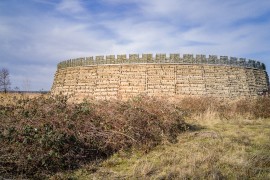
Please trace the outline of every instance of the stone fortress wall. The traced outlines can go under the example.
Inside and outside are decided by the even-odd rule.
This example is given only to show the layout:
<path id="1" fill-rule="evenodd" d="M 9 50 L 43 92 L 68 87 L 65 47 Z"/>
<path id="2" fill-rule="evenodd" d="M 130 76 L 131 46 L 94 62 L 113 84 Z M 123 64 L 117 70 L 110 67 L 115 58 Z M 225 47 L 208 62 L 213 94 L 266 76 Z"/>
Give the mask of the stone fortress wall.
<path id="1" fill-rule="evenodd" d="M 133 54 L 129 55 L 116 55 L 101 56 L 73 59 L 65 61 L 59 63 L 55 74 L 54 81 L 51 91 L 53 95 L 61 94 L 66 95 L 72 95 L 76 100 L 80 101 L 84 98 L 92 97 L 98 99 L 120 99 L 125 100 L 140 94 L 146 94 L 152 96 L 165 96 L 169 97 L 184 96 L 206 96 L 228 98 L 255 97 L 268 89 L 268 76 L 265 69 L 265 65 L 257 61 L 240 58 L 240 59 L 232 57 L 211 55 L 207 57 L 204 55 L 197 55 L 185 54 L 181 57 L 180 54 L 171 54 L 168 56 L 165 54 L 156 54 L 155 57 L 151 54 Z"/>

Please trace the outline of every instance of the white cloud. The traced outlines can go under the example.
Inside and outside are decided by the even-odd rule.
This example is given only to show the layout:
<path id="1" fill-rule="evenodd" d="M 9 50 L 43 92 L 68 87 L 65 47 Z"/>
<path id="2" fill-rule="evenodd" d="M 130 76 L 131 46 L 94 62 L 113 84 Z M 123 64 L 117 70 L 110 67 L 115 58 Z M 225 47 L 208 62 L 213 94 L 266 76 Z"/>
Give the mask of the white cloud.
<path id="1" fill-rule="evenodd" d="M 62 12 L 67 13 L 81 13 L 86 11 L 82 4 L 82 2 L 78 0 L 60 0 L 62 1 L 58 4 L 56 9 Z"/>

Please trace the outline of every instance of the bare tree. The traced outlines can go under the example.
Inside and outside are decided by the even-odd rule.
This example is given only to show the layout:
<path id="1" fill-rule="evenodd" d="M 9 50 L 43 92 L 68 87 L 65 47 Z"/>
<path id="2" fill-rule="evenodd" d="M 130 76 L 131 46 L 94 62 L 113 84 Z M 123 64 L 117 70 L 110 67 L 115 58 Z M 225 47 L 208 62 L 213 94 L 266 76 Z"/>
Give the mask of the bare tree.
<path id="1" fill-rule="evenodd" d="M 11 84 L 10 79 L 9 73 L 8 69 L 4 68 L 2 68 L 0 72 L 0 90 L 5 92 L 6 94 L 9 89 Z"/>

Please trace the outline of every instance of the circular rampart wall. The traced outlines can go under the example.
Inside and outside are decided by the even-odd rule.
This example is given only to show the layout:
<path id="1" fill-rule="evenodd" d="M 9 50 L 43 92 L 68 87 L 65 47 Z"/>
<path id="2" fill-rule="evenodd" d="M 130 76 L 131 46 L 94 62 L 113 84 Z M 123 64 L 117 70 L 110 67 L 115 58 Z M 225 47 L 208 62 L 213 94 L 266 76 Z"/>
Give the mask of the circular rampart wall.
<path id="1" fill-rule="evenodd" d="M 126 55 L 108 56 L 101 56 L 85 58 L 81 58 L 60 62 L 56 73 L 51 91 L 53 95 L 61 94 L 66 95 L 71 95 L 79 101 L 85 98 L 92 97 L 98 99 L 108 99 L 115 98 L 124 100 L 142 94 L 146 94 L 152 96 L 166 96 L 170 97 L 181 96 L 208 96 L 230 98 L 252 97 L 260 94 L 268 88 L 268 78 L 264 64 L 254 60 L 238 59 L 233 57 L 229 58 L 226 56 L 210 56 L 198 55 L 194 56 L 189 54 L 182 57 L 178 54 L 170 54 L 168 58 L 165 54 L 157 54 L 154 59 L 153 54 L 143 54 L 141 57 L 137 54 L 132 54 L 128 59 Z"/>

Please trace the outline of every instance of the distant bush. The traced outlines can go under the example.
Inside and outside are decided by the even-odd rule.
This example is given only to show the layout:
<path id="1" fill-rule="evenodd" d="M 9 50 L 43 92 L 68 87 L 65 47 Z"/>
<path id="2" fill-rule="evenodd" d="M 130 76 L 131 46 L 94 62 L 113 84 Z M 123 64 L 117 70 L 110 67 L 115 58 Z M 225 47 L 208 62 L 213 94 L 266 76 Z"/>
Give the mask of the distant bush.
<path id="1" fill-rule="evenodd" d="M 71 104 L 67 103 L 67 98 L 63 97 L 47 98 L 41 97 L 30 99 L 20 99 L 15 103 L 0 106 L 0 173 L 3 178 L 43 178 L 50 174 L 54 173 L 61 170 L 77 168 L 84 163 L 106 157 L 121 149 L 138 148 L 146 151 L 161 143 L 164 140 L 175 142 L 178 133 L 187 129 L 188 127 L 183 120 L 183 112 L 178 108 L 173 105 L 163 101 L 147 97 L 137 97 L 127 102 L 113 101 L 85 101 L 79 104 Z"/>
<path id="2" fill-rule="evenodd" d="M 260 118 L 269 118 L 270 116 L 270 97 L 266 98 L 262 98 L 256 99 L 256 102 L 255 100 L 254 105 L 253 110 L 252 110 L 255 116 L 255 117 Z"/>
<path id="3" fill-rule="evenodd" d="M 242 116 L 246 117 L 248 116 L 252 118 L 270 118 L 270 97 L 263 97 L 246 99 L 234 100 L 227 100 L 209 97 L 199 97 L 197 98 L 184 98 L 180 100 L 177 102 L 177 106 L 180 108 L 189 115 L 200 114 L 207 112 L 205 111 L 210 111 L 218 113 L 220 116 L 224 116 L 224 115 L 228 117 Z"/>
<path id="4" fill-rule="evenodd" d="M 178 101 L 177 102 L 177 106 L 179 107 L 187 113 L 190 114 L 199 113 L 203 113 L 210 109 L 212 110 L 216 110 L 220 106 L 220 102 L 216 99 L 207 97 L 195 97 L 189 98 L 191 97 L 185 97 L 187 98 L 183 98 Z"/>

